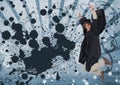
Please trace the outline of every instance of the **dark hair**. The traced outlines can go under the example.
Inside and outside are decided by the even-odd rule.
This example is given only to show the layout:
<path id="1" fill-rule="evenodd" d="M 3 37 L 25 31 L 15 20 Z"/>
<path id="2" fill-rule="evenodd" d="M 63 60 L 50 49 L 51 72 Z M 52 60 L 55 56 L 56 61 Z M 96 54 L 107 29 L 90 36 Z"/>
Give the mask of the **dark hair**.
<path id="1" fill-rule="evenodd" d="M 86 23 L 91 24 L 91 23 L 90 19 L 88 19 L 85 17 L 84 17 L 80 19 L 80 24 L 82 25 L 84 36 L 87 32 L 87 29 L 85 29 L 84 24 Z"/>
<path id="2" fill-rule="evenodd" d="M 83 26 L 83 34 L 85 35 L 87 32 L 87 28 L 86 30 Z"/>
<path id="3" fill-rule="evenodd" d="M 81 21 L 79 21 L 82 26 L 84 25 L 82 24 L 89 23 L 91 24 L 91 20 L 86 18 L 87 17 L 84 17 L 79 20 Z"/>

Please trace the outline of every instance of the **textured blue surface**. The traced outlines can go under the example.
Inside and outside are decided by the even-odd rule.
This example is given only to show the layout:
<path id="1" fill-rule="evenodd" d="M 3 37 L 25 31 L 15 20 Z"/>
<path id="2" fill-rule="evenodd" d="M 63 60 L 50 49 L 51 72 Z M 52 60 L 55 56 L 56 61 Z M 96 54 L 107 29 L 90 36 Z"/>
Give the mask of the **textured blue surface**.
<path id="1" fill-rule="evenodd" d="M 120 7 L 119 9 L 120 0 L 66 0 L 0 0 L 0 85 L 120 85 Z M 102 34 L 100 36 L 101 43 L 102 55 L 103 56 L 109 59 L 113 64 L 113 66 L 109 68 L 105 74 L 105 78 L 104 81 L 100 81 L 102 80 L 97 76 L 87 72 L 83 70 L 82 65 L 78 61 L 80 50 L 81 43 L 83 38 L 83 34 L 81 25 L 78 22 L 79 18 L 77 17 L 79 12 L 80 12 L 85 16 L 89 18 L 90 18 L 91 13 L 90 12 L 86 6 L 88 4 L 94 4 L 96 8 L 104 8 L 107 22 L 106 27 Z M 23 58 L 18 58 L 21 49 L 24 53 L 25 57 L 26 58 L 32 55 L 32 52 L 33 48 L 38 48 L 39 52 L 41 49 L 47 47 L 43 44 L 42 40 L 45 36 L 50 38 L 50 42 L 52 47 L 55 47 L 57 43 L 57 39 L 54 38 L 54 35 L 56 32 L 55 28 L 59 21 L 64 27 L 64 32 L 61 34 L 64 35 L 66 39 L 72 42 L 73 40 L 75 43 L 75 48 L 69 52 L 70 59 L 66 61 L 62 55 L 58 55 L 51 59 L 52 64 L 53 64 L 51 68 L 46 69 L 46 70 L 41 72 L 37 75 L 33 75 L 36 73 L 36 69 L 32 68 L 31 70 L 30 68 L 26 70 L 25 62 L 21 59 Z M 30 34 L 32 30 L 36 30 L 36 31 L 38 35 L 34 40 L 31 36 L 27 41 L 25 35 L 30 35 Z M 38 46 L 34 47 L 29 46 L 30 39 L 35 41 L 33 42 L 37 42 Z M 19 37 L 18 39 L 14 39 L 11 37 L 15 36 Z M 16 23 L 17 23 L 22 26 L 22 29 L 18 29 L 20 28 Z M 26 44 L 24 45 L 24 39 L 26 39 Z M 44 54 L 41 58 L 41 60 L 44 55 L 47 55 L 47 53 L 45 54 L 44 52 Z M 56 16 L 56 18 L 55 19 L 52 17 Z M 20 38 L 21 36 L 22 34 L 22 39 Z M 14 23 L 16 24 L 14 26 L 13 23 Z M 39 62 L 39 59 L 35 59 L 38 60 Z M 66 50 L 66 48 L 63 49 Z M 33 61 L 35 60 L 30 60 Z M 23 75 L 26 74 L 28 75 Z"/>

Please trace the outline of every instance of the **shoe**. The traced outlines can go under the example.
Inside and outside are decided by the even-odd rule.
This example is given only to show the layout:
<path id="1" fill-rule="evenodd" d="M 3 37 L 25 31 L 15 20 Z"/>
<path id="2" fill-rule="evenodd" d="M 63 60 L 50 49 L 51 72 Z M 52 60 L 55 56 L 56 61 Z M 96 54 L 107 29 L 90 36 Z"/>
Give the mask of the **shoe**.
<path id="1" fill-rule="evenodd" d="M 103 58 L 103 59 L 105 62 L 105 64 L 113 66 L 112 65 L 112 64 L 107 58 Z"/>
<path id="2" fill-rule="evenodd" d="M 104 79 L 104 71 L 102 71 L 100 77 L 103 82 Z"/>

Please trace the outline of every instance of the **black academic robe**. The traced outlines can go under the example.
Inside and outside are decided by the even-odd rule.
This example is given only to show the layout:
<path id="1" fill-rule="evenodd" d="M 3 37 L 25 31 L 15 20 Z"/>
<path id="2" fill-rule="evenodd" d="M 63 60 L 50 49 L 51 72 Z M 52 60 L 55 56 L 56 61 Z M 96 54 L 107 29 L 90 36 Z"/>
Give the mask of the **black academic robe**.
<path id="1" fill-rule="evenodd" d="M 96 10 L 96 11 L 98 18 L 99 19 L 93 19 L 92 17 L 92 24 L 91 22 L 92 26 L 91 30 L 85 33 L 84 39 L 81 45 L 81 50 L 79 58 L 79 62 L 83 64 L 86 62 L 86 70 L 89 71 L 90 71 L 92 65 L 96 63 L 96 61 L 97 63 L 101 55 L 101 52 L 99 39 L 100 32 L 101 34 L 104 29 L 106 24 L 106 23 L 104 11 L 103 9 L 98 9 L 100 10 Z"/>

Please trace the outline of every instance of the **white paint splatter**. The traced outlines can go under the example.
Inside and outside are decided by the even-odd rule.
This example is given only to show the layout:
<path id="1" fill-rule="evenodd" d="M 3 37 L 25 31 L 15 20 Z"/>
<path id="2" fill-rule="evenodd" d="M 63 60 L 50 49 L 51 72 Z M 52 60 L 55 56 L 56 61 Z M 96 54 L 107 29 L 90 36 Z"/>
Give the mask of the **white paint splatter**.
<path id="1" fill-rule="evenodd" d="M 108 76 L 112 76 L 112 72 L 108 72 Z"/>
<path id="2" fill-rule="evenodd" d="M 115 69 L 116 70 L 118 70 L 117 66 Z"/>
<path id="3" fill-rule="evenodd" d="M 45 85 L 47 82 L 47 80 L 43 80 L 42 83 L 43 81 L 43 85 Z"/>
<path id="4" fill-rule="evenodd" d="M 116 84 L 119 80 L 117 79 L 115 79 Z"/>
<path id="5" fill-rule="evenodd" d="M 96 77 L 94 74 L 93 79 L 97 79 L 97 75 Z"/>
<path id="6" fill-rule="evenodd" d="M 85 79 L 81 80 L 83 81 L 85 85 L 89 85 L 89 82 Z"/>
<path id="7" fill-rule="evenodd" d="M 75 79 L 72 79 L 72 82 L 75 83 Z"/>
<path id="8" fill-rule="evenodd" d="M 118 64 L 120 64 L 120 61 L 118 61 Z"/>

